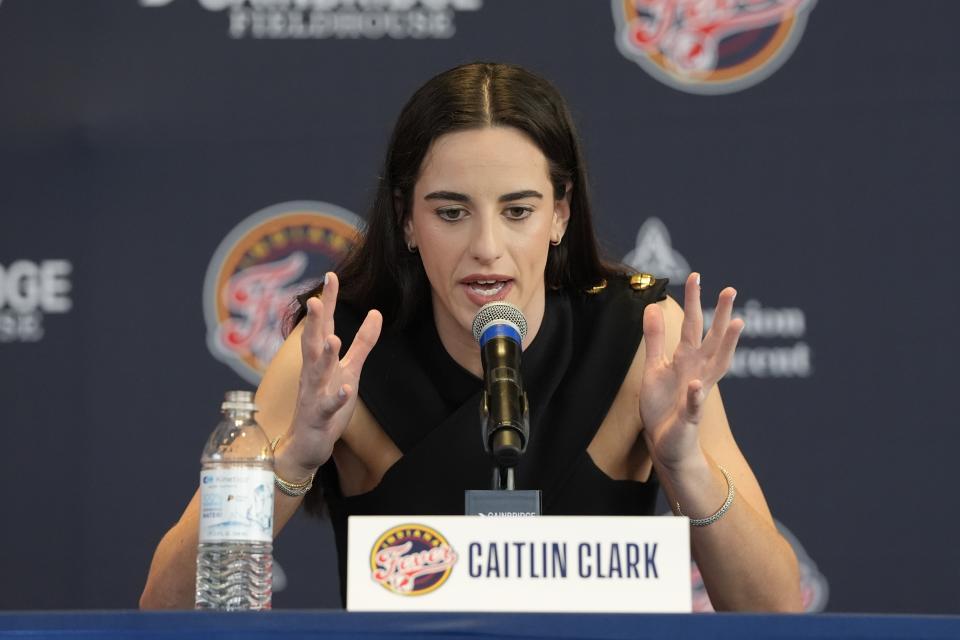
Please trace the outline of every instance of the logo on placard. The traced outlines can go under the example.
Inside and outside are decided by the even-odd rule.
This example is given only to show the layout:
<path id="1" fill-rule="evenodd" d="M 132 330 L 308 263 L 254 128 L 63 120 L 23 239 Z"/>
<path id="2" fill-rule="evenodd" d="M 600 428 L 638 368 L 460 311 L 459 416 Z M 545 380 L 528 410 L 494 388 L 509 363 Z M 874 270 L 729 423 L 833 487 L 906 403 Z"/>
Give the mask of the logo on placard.
<path id="1" fill-rule="evenodd" d="M 726 379 L 741 377 L 768 378 L 806 378 L 812 376 L 812 349 L 805 340 L 807 324 L 805 311 L 798 307 L 766 307 L 756 298 L 747 298 L 741 305 L 734 308 L 733 316 L 743 318 L 745 325 Z M 635 248 L 624 256 L 623 262 L 638 271 L 669 278 L 672 285 L 682 286 L 691 271 L 688 262 L 672 245 L 670 234 L 665 224 L 659 218 L 649 218 L 641 226 L 637 235 Z M 705 328 L 709 327 L 714 313 L 710 301 L 704 300 L 703 320 Z"/>
<path id="2" fill-rule="evenodd" d="M 445 583 L 458 559 L 457 554 L 440 533 L 429 527 L 418 524 L 405 524 L 393 528 L 384 533 L 372 547 L 370 559 L 371 579 L 386 589 L 399 595 L 410 596 L 424 595 L 436 590 Z"/>
<path id="3" fill-rule="evenodd" d="M 450 39 L 456 34 L 455 17 L 457 12 L 481 10 L 483 0 L 312 0 L 199 0 L 199 4 L 209 11 L 226 11 L 229 19 L 228 34 L 235 39 L 249 38 L 278 40 L 283 39 L 427 39 Z M 164 7 L 174 0 L 139 0 L 143 7 Z"/>
<path id="4" fill-rule="evenodd" d="M 73 269 L 72 263 L 62 259 L 35 260 L 14 260 L 6 266 L 0 263 L 0 343 L 13 342 L 39 342 L 45 335 L 44 320 L 46 314 L 67 314 L 72 308 L 73 304 L 70 294 L 72 287 L 71 276 Z"/>
<path id="5" fill-rule="evenodd" d="M 613 13 L 617 25 L 616 42 L 622 54 L 635 62 L 656 79 L 678 90 L 696 94 L 720 94 L 737 92 L 763 81 L 784 64 L 798 44 L 816 0 L 613 0 Z"/>
<path id="6" fill-rule="evenodd" d="M 212 354 L 253 384 L 257 383 L 282 342 L 283 322 L 289 311 L 296 295 L 309 288 L 314 280 L 338 263 L 354 244 L 361 221 L 356 215 L 338 206 L 322 202 L 301 201 L 278 204 L 254 213 L 231 230 L 216 250 L 206 272 L 203 294 L 208 346 Z"/>

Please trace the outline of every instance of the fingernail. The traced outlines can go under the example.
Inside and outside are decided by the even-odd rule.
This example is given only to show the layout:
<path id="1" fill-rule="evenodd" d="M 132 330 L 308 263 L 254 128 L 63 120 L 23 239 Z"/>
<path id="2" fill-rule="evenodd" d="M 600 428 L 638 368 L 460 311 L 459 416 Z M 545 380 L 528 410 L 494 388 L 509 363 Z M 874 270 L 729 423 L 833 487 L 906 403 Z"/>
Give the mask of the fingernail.
<path id="1" fill-rule="evenodd" d="M 341 399 L 345 398 L 347 394 L 343 386 L 342 388 L 342 385 L 338 391 L 338 397 Z"/>
<path id="2" fill-rule="evenodd" d="M 698 287 L 701 285 L 701 277 L 699 273 L 698 272 L 696 279 L 696 283 Z"/>
<path id="3" fill-rule="evenodd" d="M 324 282 L 323 280 L 324 286 L 328 286 L 327 285 L 329 281 L 329 272 L 326 272 L 324 276 Z"/>

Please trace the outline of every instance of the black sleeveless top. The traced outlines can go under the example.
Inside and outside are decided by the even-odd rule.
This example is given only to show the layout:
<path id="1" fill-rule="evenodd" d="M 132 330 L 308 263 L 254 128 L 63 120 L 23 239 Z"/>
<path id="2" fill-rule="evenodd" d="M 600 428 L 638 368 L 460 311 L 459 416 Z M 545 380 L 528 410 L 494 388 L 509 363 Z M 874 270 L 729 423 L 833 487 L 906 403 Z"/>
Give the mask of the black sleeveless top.
<path id="1" fill-rule="evenodd" d="M 596 295 L 547 291 L 544 319 L 535 339 L 522 354 L 521 372 L 530 402 L 530 439 L 516 471 L 517 489 L 541 489 L 543 515 L 651 515 L 654 511 L 659 487 L 654 475 L 646 482 L 611 480 L 594 463 L 586 451 L 622 384 L 642 338 L 642 314 L 646 304 L 665 298 L 665 278 L 643 291 L 634 291 L 625 277 L 616 277 Z M 456 363 L 441 345 L 429 304 L 404 332 L 383 334 L 365 363 L 359 387 L 360 398 L 403 455 L 384 475 L 378 486 L 365 494 L 343 497 L 333 459 L 320 469 L 321 486 L 335 532 L 342 595 L 345 599 L 347 519 L 350 515 L 463 515 L 465 489 L 490 489 L 493 464 L 483 447 L 479 413 L 481 381 Z M 339 303 L 334 321 L 347 349 L 364 315 Z"/>

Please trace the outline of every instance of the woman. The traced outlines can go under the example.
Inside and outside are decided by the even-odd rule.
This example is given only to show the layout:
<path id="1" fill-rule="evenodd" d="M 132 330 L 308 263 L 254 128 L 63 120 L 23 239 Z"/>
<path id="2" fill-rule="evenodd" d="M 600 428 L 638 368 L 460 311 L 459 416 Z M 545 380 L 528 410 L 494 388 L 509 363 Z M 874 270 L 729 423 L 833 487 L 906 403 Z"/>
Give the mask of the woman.
<path id="1" fill-rule="evenodd" d="M 530 326 L 524 341 L 523 373 L 532 404 L 530 444 L 518 468 L 518 487 L 543 489 L 544 514 L 648 514 L 653 512 L 658 480 L 677 509 L 692 519 L 692 550 L 716 609 L 796 611 L 800 608 L 797 561 L 787 542 L 778 534 L 758 484 L 733 440 L 715 384 L 728 368 L 743 324 L 731 316 L 735 290 L 721 291 L 711 329 L 703 338 L 699 274 L 686 281 L 683 309 L 662 293 L 665 282 L 634 282 L 598 258 L 581 153 L 564 100 L 548 82 L 515 66 L 472 63 L 438 75 L 416 92 L 398 118 L 364 239 L 336 273 L 327 273 L 323 285 L 301 297 L 295 325 L 262 380 L 257 396 L 260 422 L 276 444 L 275 536 L 306 497 L 308 509 L 329 503 L 343 572 L 346 516 L 363 513 L 462 513 L 463 489 L 488 488 L 490 465 L 476 429 L 481 363 L 470 325 L 478 308 L 488 301 L 505 300 L 521 308 Z M 156 550 L 141 606 L 192 606 L 198 516 L 196 496 Z M 319 469 L 321 486 L 307 491 Z"/>

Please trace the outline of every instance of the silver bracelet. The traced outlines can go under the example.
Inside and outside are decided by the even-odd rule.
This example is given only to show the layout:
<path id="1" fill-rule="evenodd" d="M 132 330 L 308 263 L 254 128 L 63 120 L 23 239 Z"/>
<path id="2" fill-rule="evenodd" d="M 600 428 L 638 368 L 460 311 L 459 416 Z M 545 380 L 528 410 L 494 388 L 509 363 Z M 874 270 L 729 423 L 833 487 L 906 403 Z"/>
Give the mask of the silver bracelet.
<path id="1" fill-rule="evenodd" d="M 282 493 L 290 497 L 301 497 L 307 493 L 312 487 L 316 471 L 305 481 L 298 483 L 291 483 L 283 479 L 274 472 L 274 483 L 277 489 Z M 272 451 L 276 449 L 276 446 L 282 436 L 277 436 L 270 444 Z"/>
<path id="2" fill-rule="evenodd" d="M 722 466 L 718 465 L 718 467 L 725 478 L 728 486 L 728 493 L 725 501 L 718 511 L 709 517 L 699 519 L 689 518 L 689 525 L 696 527 L 702 527 L 707 526 L 715 522 L 724 516 L 734 501 L 735 493 L 734 482 L 727 470 Z M 679 501 L 676 504 L 676 511 L 679 516 L 683 516 Z"/>

